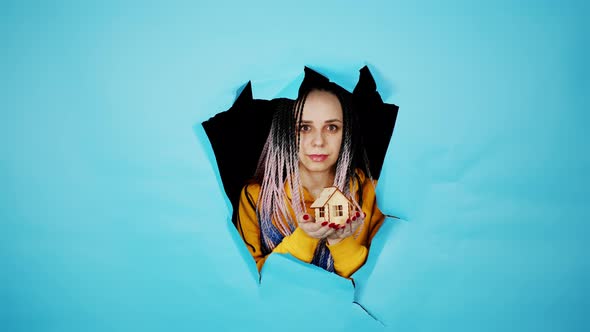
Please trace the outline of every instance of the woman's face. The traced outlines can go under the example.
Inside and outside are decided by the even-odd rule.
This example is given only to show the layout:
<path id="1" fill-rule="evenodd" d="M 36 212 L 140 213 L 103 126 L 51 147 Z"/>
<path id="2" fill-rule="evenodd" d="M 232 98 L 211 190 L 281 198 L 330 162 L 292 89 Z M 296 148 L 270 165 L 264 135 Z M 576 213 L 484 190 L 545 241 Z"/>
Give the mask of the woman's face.
<path id="1" fill-rule="evenodd" d="M 337 97 L 329 92 L 321 91 L 311 91 L 307 97 L 303 108 L 301 122 L 299 126 L 300 139 L 299 156 L 300 171 L 315 173 L 324 173 L 333 174 L 340 151 L 343 133 L 343 110 Z"/>

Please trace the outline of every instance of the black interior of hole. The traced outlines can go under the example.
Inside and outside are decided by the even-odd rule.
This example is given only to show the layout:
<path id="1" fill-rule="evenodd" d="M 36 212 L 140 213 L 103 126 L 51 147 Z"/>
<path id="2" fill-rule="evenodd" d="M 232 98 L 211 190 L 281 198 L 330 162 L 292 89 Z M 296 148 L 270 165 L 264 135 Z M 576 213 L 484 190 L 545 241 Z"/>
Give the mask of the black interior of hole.
<path id="1" fill-rule="evenodd" d="M 230 108 L 201 123 L 213 149 L 223 186 L 226 194 L 232 206 L 232 222 L 236 225 L 238 206 L 241 189 L 249 179 L 253 177 L 263 147 L 269 132 L 274 111 L 280 104 L 283 108 L 286 103 L 294 104 L 294 100 L 286 98 L 277 98 L 269 100 L 253 99 L 251 82 L 249 81 Z M 361 130 L 363 143 L 369 160 L 369 167 L 373 178 L 378 179 L 394 128 L 398 112 L 398 105 L 384 103 L 377 89 L 375 81 L 368 67 L 364 66 L 360 71 L 359 80 L 352 93 L 339 86 L 342 90 L 351 95 L 352 102 Z M 300 91 L 304 90 L 307 85 L 335 84 L 326 77 L 305 66 L 305 75 L 300 87 Z"/>

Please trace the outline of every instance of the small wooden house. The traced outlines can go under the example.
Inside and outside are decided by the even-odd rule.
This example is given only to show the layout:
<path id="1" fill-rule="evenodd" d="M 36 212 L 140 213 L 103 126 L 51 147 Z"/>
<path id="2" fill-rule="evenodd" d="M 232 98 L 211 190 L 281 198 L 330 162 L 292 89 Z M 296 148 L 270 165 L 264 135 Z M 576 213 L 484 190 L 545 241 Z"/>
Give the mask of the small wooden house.
<path id="1" fill-rule="evenodd" d="M 321 192 L 319 197 L 315 200 L 311 206 L 315 211 L 315 216 L 316 222 L 320 222 L 329 221 L 329 222 L 341 225 L 346 224 L 346 222 L 350 217 L 353 208 L 353 204 L 348 199 L 337 187 L 327 187 Z"/>

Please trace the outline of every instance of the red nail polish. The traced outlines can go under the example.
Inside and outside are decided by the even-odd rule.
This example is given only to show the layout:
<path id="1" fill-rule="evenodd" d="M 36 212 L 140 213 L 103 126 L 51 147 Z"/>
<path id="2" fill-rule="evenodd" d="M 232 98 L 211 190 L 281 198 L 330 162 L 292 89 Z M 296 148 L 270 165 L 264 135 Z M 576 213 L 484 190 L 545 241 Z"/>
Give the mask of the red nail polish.
<path id="1" fill-rule="evenodd" d="M 329 223 L 326 221 L 324 222 L 320 225 L 325 226 Z"/>
<path id="2" fill-rule="evenodd" d="M 309 218 L 310 218 L 308 214 L 305 214 L 304 213 L 303 218 L 305 221 L 309 220 Z"/>
<path id="3" fill-rule="evenodd" d="M 354 216 L 350 219 L 352 219 L 352 221 L 356 221 L 356 217 Z"/>
<path id="4" fill-rule="evenodd" d="M 349 220 L 348 218 L 346 221 L 347 224 L 350 224 L 351 222 L 350 218 Z"/>
<path id="5" fill-rule="evenodd" d="M 356 215 L 357 218 L 361 216 L 360 211 L 359 213 L 357 210 Z"/>
<path id="6" fill-rule="evenodd" d="M 331 228 L 335 228 L 335 224 L 334 223 L 330 223 L 329 226 Z"/>

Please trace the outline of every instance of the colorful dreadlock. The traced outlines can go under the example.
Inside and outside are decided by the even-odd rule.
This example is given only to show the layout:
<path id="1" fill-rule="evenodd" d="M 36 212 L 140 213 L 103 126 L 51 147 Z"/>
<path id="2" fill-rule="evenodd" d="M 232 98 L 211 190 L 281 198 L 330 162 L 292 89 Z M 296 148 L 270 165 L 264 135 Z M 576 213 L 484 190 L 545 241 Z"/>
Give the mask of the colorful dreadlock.
<path id="1" fill-rule="evenodd" d="M 281 103 L 274 114 L 271 128 L 257 167 L 255 178 L 262 185 L 256 211 L 260 226 L 263 254 L 268 254 L 281 242 L 284 237 L 291 234 L 295 229 L 295 220 L 292 220 L 290 210 L 294 212 L 294 216 L 300 216 L 306 211 L 303 195 L 303 190 L 299 174 L 299 165 L 298 152 L 300 139 L 299 128 L 304 104 L 309 93 L 314 90 L 328 91 L 338 97 L 343 113 L 343 139 L 335 171 L 334 184 L 360 211 L 361 207 L 352 191 L 357 168 L 362 169 L 372 182 L 365 151 L 357 134 L 360 131 L 352 109 L 349 95 L 332 83 L 319 87 L 312 87 L 300 91 L 300 95 L 294 104 Z M 334 271 L 333 260 L 324 239 L 318 245 L 311 263 L 332 272 Z M 362 200 L 361 193 L 361 184 L 357 183 L 359 200 Z M 292 195 L 289 201 L 285 188 L 285 184 Z M 360 226 L 355 235 L 359 234 L 363 226 Z"/>

